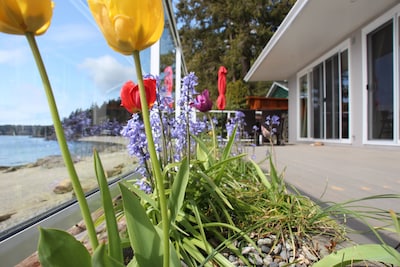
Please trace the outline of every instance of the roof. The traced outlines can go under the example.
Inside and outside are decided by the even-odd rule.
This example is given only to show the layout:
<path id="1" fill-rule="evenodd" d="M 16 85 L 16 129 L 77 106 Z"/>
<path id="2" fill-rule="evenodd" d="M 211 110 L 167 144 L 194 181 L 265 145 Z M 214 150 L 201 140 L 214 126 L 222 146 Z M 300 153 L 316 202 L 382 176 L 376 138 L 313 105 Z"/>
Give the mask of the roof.
<path id="1" fill-rule="evenodd" d="M 287 80 L 289 77 L 333 47 L 350 36 L 350 34 L 360 27 L 369 22 L 389 9 L 399 2 L 398 0 L 298 0 L 283 21 L 278 29 L 267 44 L 244 78 L 245 81 L 260 81 Z"/>
<path id="2" fill-rule="evenodd" d="M 266 97 L 279 98 L 288 98 L 288 88 L 284 85 L 280 83 L 276 82 L 274 82 L 271 86 L 267 93 Z"/>

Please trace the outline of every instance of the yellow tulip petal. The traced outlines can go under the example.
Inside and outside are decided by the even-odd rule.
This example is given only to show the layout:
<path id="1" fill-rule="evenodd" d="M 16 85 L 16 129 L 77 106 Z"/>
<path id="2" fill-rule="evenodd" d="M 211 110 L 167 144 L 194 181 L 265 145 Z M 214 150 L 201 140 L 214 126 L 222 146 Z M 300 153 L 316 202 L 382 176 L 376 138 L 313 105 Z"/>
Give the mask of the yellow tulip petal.
<path id="1" fill-rule="evenodd" d="M 42 34 L 48 29 L 51 20 L 54 3 L 50 0 L 31 1 L 29 0 L 0 0 L 0 31 L 5 33 L 16 34 L 24 34 L 27 32 L 31 32 L 35 34 Z"/>
<path id="2" fill-rule="evenodd" d="M 150 46 L 159 40 L 163 31 L 164 25 L 164 14 L 161 0 L 143 0 L 139 1 L 123 0 L 116 1 L 108 0 L 88 0 L 89 7 L 97 24 L 101 30 L 109 45 L 115 50 L 126 55 L 131 54 L 135 50 L 140 51 Z"/>

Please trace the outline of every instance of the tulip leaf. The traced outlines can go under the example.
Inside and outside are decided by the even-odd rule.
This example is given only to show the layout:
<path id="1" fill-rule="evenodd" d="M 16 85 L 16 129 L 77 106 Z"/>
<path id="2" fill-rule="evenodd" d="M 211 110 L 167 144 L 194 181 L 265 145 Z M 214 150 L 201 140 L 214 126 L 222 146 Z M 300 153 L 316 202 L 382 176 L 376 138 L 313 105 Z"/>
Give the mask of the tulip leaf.
<path id="1" fill-rule="evenodd" d="M 43 267 L 66 267 L 75 266 L 88 267 L 92 266 L 91 263 L 91 258 L 89 253 L 83 244 L 74 238 L 73 236 L 66 232 L 60 230 L 54 229 L 48 229 L 40 228 L 40 233 L 38 249 L 39 259 Z"/>
<path id="2" fill-rule="evenodd" d="M 174 224 L 175 222 L 176 217 L 182 207 L 184 200 L 186 189 L 188 183 L 189 177 L 189 162 L 187 158 L 184 158 L 181 163 L 179 170 L 173 182 L 171 195 L 168 201 L 169 206 L 171 215 L 170 216 L 170 220 L 171 224 Z"/>
<path id="3" fill-rule="evenodd" d="M 157 202 L 153 199 L 147 194 L 136 186 L 126 181 L 121 181 L 120 184 L 122 184 L 136 195 L 140 197 L 139 198 L 148 203 L 157 211 L 159 212 L 159 208 Z"/>
<path id="4" fill-rule="evenodd" d="M 232 147 L 236 138 L 236 134 L 238 126 L 237 123 L 232 132 L 224 149 L 222 155 L 222 160 L 224 160 L 228 158 L 231 154 Z"/>
<path id="5" fill-rule="evenodd" d="M 162 252 L 163 254 L 162 234 L 162 230 L 152 224 L 152 223 L 147 215 L 145 210 L 141 204 L 139 198 L 134 194 L 122 183 L 119 183 L 124 207 L 128 233 L 131 245 L 134 251 L 135 257 L 128 266 L 142 266 L 163 267 L 163 259 Z M 180 266 L 181 264 L 174 248 L 170 242 L 170 266 Z"/>
<path id="6" fill-rule="evenodd" d="M 104 212 L 108 237 L 108 247 L 109 255 L 116 260 L 121 263 L 123 262 L 123 257 L 120 238 L 116 219 L 114 209 L 114 207 L 105 174 L 98 152 L 94 149 L 94 163 L 96 176 L 100 189 L 102 205 Z"/>
<path id="7" fill-rule="evenodd" d="M 162 247 L 161 239 L 148 217 L 137 196 L 132 193 L 129 189 L 122 184 L 119 184 L 122 196 L 129 238 L 135 255 L 135 259 L 139 266 L 148 266 L 161 267 L 163 266 Z"/>
<path id="8" fill-rule="evenodd" d="M 346 266 L 349 264 L 358 262 L 363 261 L 368 261 L 381 262 L 387 264 L 396 266 L 400 266 L 400 253 L 390 246 L 377 244 L 367 244 L 363 245 L 359 245 L 345 248 L 326 256 L 322 259 L 313 265 L 313 267 L 334 266 Z"/>
<path id="9" fill-rule="evenodd" d="M 126 266 L 122 263 L 117 261 L 107 254 L 107 252 L 106 248 L 104 244 L 100 244 L 96 249 L 93 254 L 92 259 L 92 266 L 95 267 L 123 267 Z"/>
<path id="10" fill-rule="evenodd" d="M 199 142 L 197 142 L 196 155 L 196 159 L 202 162 L 203 165 L 205 169 L 208 169 L 209 167 L 209 156 L 206 152 L 206 151 L 203 146 L 201 146 Z"/>

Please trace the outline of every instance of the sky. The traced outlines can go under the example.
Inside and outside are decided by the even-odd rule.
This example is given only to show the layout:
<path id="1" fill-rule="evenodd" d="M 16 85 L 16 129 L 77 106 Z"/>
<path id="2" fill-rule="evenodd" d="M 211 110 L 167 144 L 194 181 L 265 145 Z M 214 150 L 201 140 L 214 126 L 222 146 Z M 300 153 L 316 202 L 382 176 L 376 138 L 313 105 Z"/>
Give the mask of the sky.
<path id="1" fill-rule="evenodd" d="M 101 105 L 104 101 L 118 98 L 121 86 L 128 80 L 136 81 L 136 74 L 132 57 L 122 55 L 111 49 L 96 25 L 84 0 L 53 0 L 55 4 L 51 25 L 45 34 L 36 37 L 37 42 L 47 70 L 61 118 L 67 117 L 71 112 L 79 108 L 85 109 L 95 104 Z M 0 124 L 45 125 L 52 124 L 50 113 L 40 77 L 26 38 L 22 35 L 12 35 L 0 33 Z M 148 56 L 148 51 L 143 51 L 142 57 Z M 146 63 L 142 69 L 146 74 Z"/>

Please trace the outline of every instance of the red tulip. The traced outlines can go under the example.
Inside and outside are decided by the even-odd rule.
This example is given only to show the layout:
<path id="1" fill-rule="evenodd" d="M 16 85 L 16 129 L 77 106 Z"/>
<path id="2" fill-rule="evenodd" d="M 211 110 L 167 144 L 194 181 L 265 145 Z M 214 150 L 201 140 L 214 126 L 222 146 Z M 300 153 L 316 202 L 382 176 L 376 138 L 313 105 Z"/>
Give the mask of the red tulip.
<path id="1" fill-rule="evenodd" d="M 141 107 L 140 97 L 139 90 L 139 86 L 131 81 L 127 81 L 123 86 L 120 93 L 121 99 L 121 104 L 128 112 L 133 113 L 139 112 L 142 110 Z M 149 79 L 144 79 L 144 85 L 146 93 L 146 98 L 149 108 L 151 108 L 156 100 L 156 80 L 151 78 L 147 78 Z"/>

